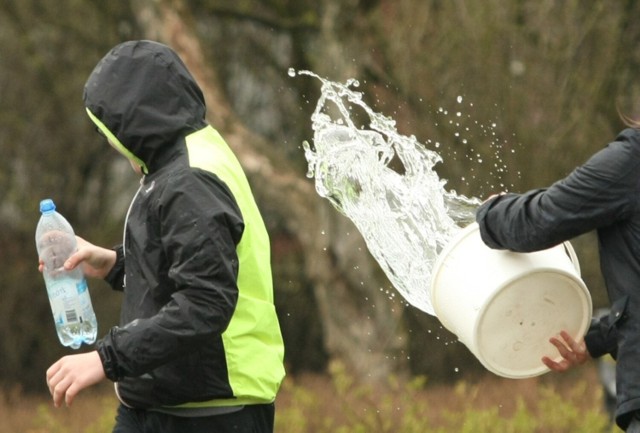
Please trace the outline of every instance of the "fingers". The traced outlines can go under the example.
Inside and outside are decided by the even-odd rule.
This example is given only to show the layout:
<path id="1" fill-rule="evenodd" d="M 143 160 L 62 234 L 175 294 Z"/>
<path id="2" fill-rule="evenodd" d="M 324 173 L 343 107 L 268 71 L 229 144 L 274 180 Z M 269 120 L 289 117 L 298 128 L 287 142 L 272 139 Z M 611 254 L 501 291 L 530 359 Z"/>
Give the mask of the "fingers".
<path id="1" fill-rule="evenodd" d="M 572 338 L 570 334 L 563 330 L 558 336 L 551 337 L 549 341 L 557 350 L 562 359 L 558 361 L 555 361 L 548 357 L 543 357 L 542 362 L 550 369 L 557 372 L 563 372 L 573 367 L 584 363 L 590 357 L 583 339 L 579 342 Z"/>
<path id="2" fill-rule="evenodd" d="M 89 258 L 89 252 L 85 249 L 80 249 L 74 253 L 65 261 L 64 266 L 65 270 L 71 270 L 75 268 L 83 261 Z"/>
<path id="3" fill-rule="evenodd" d="M 565 343 L 575 354 L 580 355 L 586 355 L 587 353 L 586 346 L 583 339 L 579 342 L 575 341 L 570 335 L 570 334 L 565 331 L 561 331 L 560 335 L 563 339 Z"/>
<path id="4" fill-rule="evenodd" d="M 570 366 L 570 364 L 565 360 L 559 361 L 557 362 L 546 356 L 542 358 L 542 362 L 551 370 L 557 372 L 564 372 L 568 370 Z"/>
<path id="5" fill-rule="evenodd" d="M 66 389 L 63 395 L 64 395 L 64 400 L 67 407 L 70 407 L 73 403 L 74 399 L 81 389 L 76 382 L 72 382 Z M 61 400 L 59 404 L 61 405 Z"/>
<path id="6" fill-rule="evenodd" d="M 497 197 L 502 196 L 506 194 L 506 192 L 499 192 L 501 193 L 496 193 L 489 196 L 484 202 L 487 202 Z"/>
<path id="7" fill-rule="evenodd" d="M 81 238 L 77 237 L 78 241 L 78 250 L 68 258 L 64 265 L 65 269 L 70 270 L 82 265 L 82 270 L 86 276 L 100 278 L 104 278 L 114 266 L 117 256 L 114 250 L 95 246 Z"/>
<path id="8" fill-rule="evenodd" d="M 565 344 L 556 337 L 553 337 L 549 339 L 550 343 L 554 345 L 560 354 L 563 358 L 567 359 L 571 356 L 571 352 L 570 351 Z"/>
<path id="9" fill-rule="evenodd" d="M 60 407 L 64 401 L 68 407 L 72 403 L 74 398 L 78 391 L 77 387 L 72 387 L 76 378 L 72 371 L 67 367 L 68 357 L 64 357 L 54 364 L 48 369 L 46 374 L 48 387 L 55 407 Z"/>
<path id="10" fill-rule="evenodd" d="M 105 375 L 98 353 L 95 350 L 84 354 L 72 355 L 64 357 L 55 363 L 47 370 L 46 375 L 47 385 L 52 396 L 55 407 L 60 407 L 63 402 L 70 407 L 79 392 L 83 389 L 104 379 Z"/>
<path id="11" fill-rule="evenodd" d="M 575 341 L 566 331 L 562 331 L 560 334 L 563 340 L 566 347 L 566 355 L 563 355 L 564 358 L 576 365 L 584 363 L 589 357 L 584 340 L 582 340 L 579 342 Z"/>
<path id="12" fill-rule="evenodd" d="M 78 236 L 76 236 L 77 251 L 70 256 L 64 264 L 65 269 L 71 270 L 78 266 L 81 262 L 86 261 L 90 261 L 92 255 L 91 248 L 93 245 L 84 239 Z"/>
<path id="13" fill-rule="evenodd" d="M 56 407 L 60 407 L 63 398 L 69 385 L 65 383 L 65 376 L 62 370 L 62 359 L 61 359 L 49 368 L 46 373 L 47 384 L 49 391 L 53 398 L 54 406 Z"/>

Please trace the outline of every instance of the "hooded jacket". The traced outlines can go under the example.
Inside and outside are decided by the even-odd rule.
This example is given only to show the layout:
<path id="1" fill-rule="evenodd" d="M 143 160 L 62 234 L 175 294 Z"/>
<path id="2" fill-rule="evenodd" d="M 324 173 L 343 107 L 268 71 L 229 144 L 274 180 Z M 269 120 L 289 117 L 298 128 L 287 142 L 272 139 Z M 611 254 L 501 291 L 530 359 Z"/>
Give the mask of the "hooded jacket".
<path id="1" fill-rule="evenodd" d="M 506 194 L 487 201 L 479 209 L 476 216 L 482 238 L 489 247 L 525 252 L 545 249 L 593 230 L 597 231 L 601 269 L 611 304 L 611 312 L 608 316 L 594 319 L 585 339 L 590 354 L 595 358 L 609 352 L 617 361 L 616 375 L 617 383 L 617 423 L 624 429 L 629 423 L 632 412 L 640 410 L 640 130 L 626 129 L 611 143 L 591 157 L 585 164 L 577 168 L 565 178 L 544 189 L 538 189 L 522 194 Z"/>
<path id="2" fill-rule="evenodd" d="M 139 408 L 201 408 L 266 403 L 273 401 L 284 375 L 282 338 L 274 306 L 268 235 L 241 166 L 223 139 L 205 120 L 205 103 L 201 90 L 179 57 L 169 47 L 150 41 L 131 41 L 116 46 L 96 66 L 85 85 L 84 100 L 88 115 L 115 148 L 140 167 L 145 176 L 130 206 L 125 224 L 123 245 L 117 248 L 117 262 L 107 278 L 114 288 L 124 292 L 120 323 L 98 342 L 97 347 L 107 377 L 117 383 L 117 392 L 124 404 Z"/>

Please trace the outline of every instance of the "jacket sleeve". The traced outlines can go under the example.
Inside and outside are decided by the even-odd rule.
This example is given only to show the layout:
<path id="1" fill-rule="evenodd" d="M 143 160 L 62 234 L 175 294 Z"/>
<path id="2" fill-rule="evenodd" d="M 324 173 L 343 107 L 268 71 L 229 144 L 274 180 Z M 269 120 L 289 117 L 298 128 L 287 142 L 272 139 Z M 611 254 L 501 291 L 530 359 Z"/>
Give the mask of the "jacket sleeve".
<path id="1" fill-rule="evenodd" d="M 610 325 L 608 316 L 598 318 L 594 318 L 584 338 L 587 349 L 592 358 L 596 358 L 608 354 L 612 355 L 614 359 L 616 358 L 617 340 L 617 333 L 615 328 Z"/>
<path id="2" fill-rule="evenodd" d="M 618 338 L 618 324 L 627 319 L 627 311 L 629 300 L 629 296 L 623 296 L 613 303 L 608 313 L 593 318 L 590 326 L 584 338 L 587 349 L 590 355 L 595 358 L 609 354 L 615 359 L 617 358 Z"/>
<path id="3" fill-rule="evenodd" d="M 112 249 L 116 252 L 116 261 L 113 267 L 104 279 L 115 290 L 120 291 L 124 291 L 124 277 L 125 273 L 124 266 L 124 259 L 123 248 L 122 244 L 117 246 Z"/>
<path id="4" fill-rule="evenodd" d="M 613 142 L 590 158 L 586 163 L 573 171 L 570 175 L 547 188 L 533 190 L 523 194 L 505 194 L 489 200 L 479 207 L 476 217 L 483 241 L 492 248 L 526 252 L 548 248 L 597 228 L 603 227 L 628 217 L 634 209 L 640 163 L 640 152 L 636 149 L 637 143 L 627 140 L 624 132 Z"/>
<path id="5" fill-rule="evenodd" d="M 126 376 L 138 376 L 175 359 L 187 352 L 196 350 L 205 342 L 209 342 L 223 333 L 232 317 L 238 298 L 237 278 L 239 265 L 236 247 L 242 236 L 244 225 L 240 211 L 233 197 L 225 185 L 206 174 L 200 173 L 179 185 L 174 184 L 163 192 L 153 212 L 158 219 L 161 229 L 159 241 L 167 262 L 166 279 L 173 288 L 171 300 L 154 315 L 137 319 L 125 326 L 112 328 L 109 334 L 97 346 L 108 379 L 117 381 Z M 149 276 L 156 279 L 162 276 Z"/>

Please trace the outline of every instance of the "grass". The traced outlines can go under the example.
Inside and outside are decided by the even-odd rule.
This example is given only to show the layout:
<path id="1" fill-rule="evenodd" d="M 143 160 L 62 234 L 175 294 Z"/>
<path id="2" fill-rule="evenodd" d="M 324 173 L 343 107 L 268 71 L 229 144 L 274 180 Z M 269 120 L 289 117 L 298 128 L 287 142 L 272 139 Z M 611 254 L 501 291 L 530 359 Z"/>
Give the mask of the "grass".
<path id="1" fill-rule="evenodd" d="M 17 389 L 13 390 L 0 392 L 0 433 L 94 433 L 111 432 L 117 403 L 113 394 L 112 387 L 105 383 L 93 389 L 84 391 L 76 399 L 72 407 L 55 408 L 49 397 L 44 395 L 40 396 L 26 395 Z"/>
<path id="2" fill-rule="evenodd" d="M 276 404 L 276 432 L 301 433 L 445 433 L 454 431 L 465 433 L 532 433 L 621 432 L 615 427 L 610 425 L 602 404 L 602 391 L 594 367 L 588 366 L 564 375 L 550 374 L 531 379 L 510 380 L 488 375 L 480 380 L 472 382 L 462 380 L 452 385 L 430 385 L 428 380 L 421 378 L 406 380 L 390 377 L 386 384 L 374 386 L 355 382 L 340 363 L 333 363 L 328 375 L 306 375 L 286 378 Z M 72 408 L 54 408 L 47 396 L 29 396 L 17 390 L 0 392 L 0 432 L 49 433 L 104 433 L 111 432 L 117 402 L 109 385 L 105 383 L 94 389 L 81 392 Z"/>

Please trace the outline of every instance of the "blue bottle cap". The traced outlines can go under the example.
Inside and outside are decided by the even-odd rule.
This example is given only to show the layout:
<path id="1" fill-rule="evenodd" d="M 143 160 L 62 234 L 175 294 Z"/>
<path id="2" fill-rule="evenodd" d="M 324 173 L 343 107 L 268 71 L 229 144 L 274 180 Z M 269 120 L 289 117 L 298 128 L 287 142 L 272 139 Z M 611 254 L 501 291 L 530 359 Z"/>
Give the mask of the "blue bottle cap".
<path id="1" fill-rule="evenodd" d="M 56 207 L 52 199 L 45 199 L 40 202 L 40 211 L 41 213 L 48 212 L 52 211 L 56 209 Z"/>

